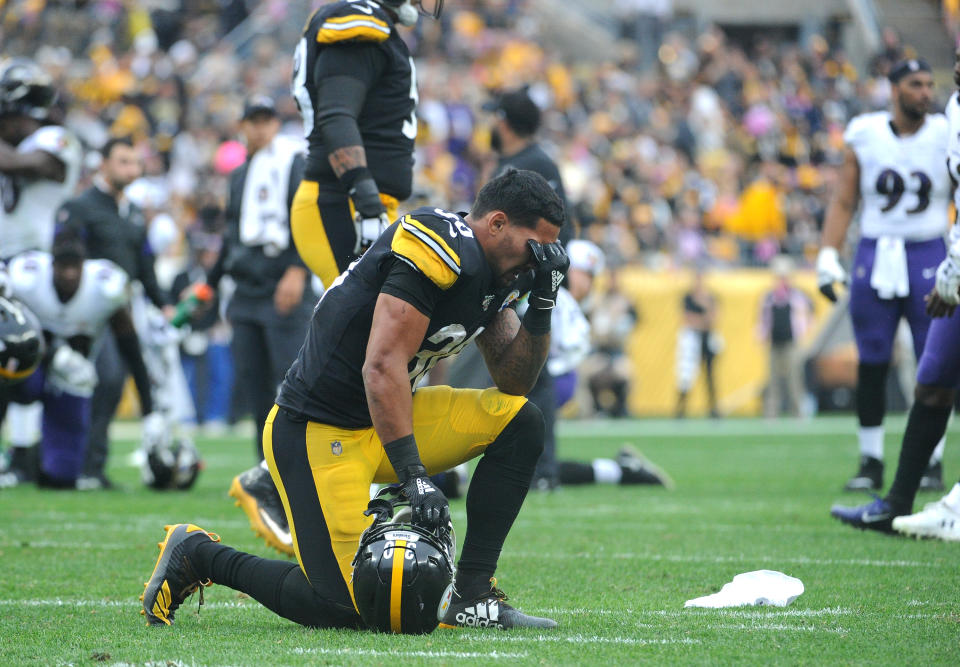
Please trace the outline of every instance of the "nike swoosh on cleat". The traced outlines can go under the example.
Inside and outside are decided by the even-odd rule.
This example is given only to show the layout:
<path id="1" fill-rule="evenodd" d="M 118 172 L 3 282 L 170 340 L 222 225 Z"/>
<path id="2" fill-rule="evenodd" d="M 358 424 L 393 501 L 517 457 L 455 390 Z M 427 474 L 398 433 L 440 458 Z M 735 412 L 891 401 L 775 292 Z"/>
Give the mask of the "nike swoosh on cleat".
<path id="1" fill-rule="evenodd" d="M 285 531 L 272 520 L 264 511 L 260 510 L 259 513 L 261 518 L 274 535 L 285 545 L 292 546 L 292 537 L 290 531 Z"/>
<path id="2" fill-rule="evenodd" d="M 891 519 L 891 515 L 888 513 L 874 514 L 864 511 L 861 516 L 861 521 L 864 523 L 875 523 Z"/>

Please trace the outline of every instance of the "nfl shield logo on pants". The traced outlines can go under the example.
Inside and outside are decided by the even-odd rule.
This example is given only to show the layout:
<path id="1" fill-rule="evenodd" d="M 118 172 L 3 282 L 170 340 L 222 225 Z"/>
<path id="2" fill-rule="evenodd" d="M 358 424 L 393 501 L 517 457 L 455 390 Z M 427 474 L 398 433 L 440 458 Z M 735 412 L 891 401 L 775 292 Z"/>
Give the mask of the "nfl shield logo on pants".
<path id="1" fill-rule="evenodd" d="M 340 441 L 335 441 L 331 443 L 331 451 L 334 456 L 340 456 L 342 453 L 342 445 Z"/>

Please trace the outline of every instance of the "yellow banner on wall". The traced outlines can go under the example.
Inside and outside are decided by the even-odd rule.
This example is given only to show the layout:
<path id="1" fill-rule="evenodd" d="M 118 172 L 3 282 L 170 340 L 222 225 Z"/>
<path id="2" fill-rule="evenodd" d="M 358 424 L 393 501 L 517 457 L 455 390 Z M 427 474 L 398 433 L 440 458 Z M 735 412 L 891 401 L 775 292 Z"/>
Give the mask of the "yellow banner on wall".
<path id="1" fill-rule="evenodd" d="M 631 299 L 639 315 L 639 322 L 628 342 L 626 350 L 632 362 L 632 381 L 629 402 L 631 413 L 640 416 L 673 415 L 677 399 L 676 365 L 676 346 L 683 319 L 682 299 L 693 283 L 693 273 L 688 271 L 655 272 L 640 268 L 624 268 L 619 271 L 619 287 Z M 758 325 L 763 297 L 776 283 L 773 274 L 767 269 L 739 269 L 705 274 L 705 284 L 716 299 L 715 331 L 723 337 L 724 347 L 714 361 L 714 372 L 720 413 L 749 416 L 761 414 L 762 409 L 762 392 L 768 380 L 769 346 L 758 337 Z M 811 271 L 798 271 L 791 275 L 791 283 L 806 293 L 814 307 L 814 317 L 807 334 L 808 339 L 815 335 L 831 304 L 818 293 L 815 274 Z M 707 413 L 706 390 L 702 369 L 688 397 L 687 414 L 695 416 Z"/>

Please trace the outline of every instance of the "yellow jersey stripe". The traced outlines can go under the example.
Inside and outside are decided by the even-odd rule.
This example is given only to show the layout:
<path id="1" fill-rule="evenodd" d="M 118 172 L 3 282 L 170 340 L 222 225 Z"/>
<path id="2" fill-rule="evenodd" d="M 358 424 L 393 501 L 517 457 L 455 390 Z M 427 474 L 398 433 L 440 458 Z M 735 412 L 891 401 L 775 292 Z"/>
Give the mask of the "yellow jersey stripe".
<path id="1" fill-rule="evenodd" d="M 415 235 L 409 228 L 401 224 L 396 229 L 391 244 L 391 250 L 397 257 L 414 267 L 439 287 L 444 290 L 448 289 L 457 281 L 459 268 L 455 271 L 437 252 L 435 248 L 430 246 L 423 237 Z"/>
<path id="2" fill-rule="evenodd" d="M 439 234 L 411 216 L 406 214 L 401 222 L 404 227 L 426 243 L 438 253 L 445 262 L 447 262 L 455 272 L 459 275 L 460 271 L 460 258 L 456 253 Z"/>
<path id="3" fill-rule="evenodd" d="M 389 35 L 365 26 L 359 26 L 344 30 L 332 30 L 322 29 L 317 32 L 317 42 L 323 44 L 328 44 L 356 39 L 361 41 L 380 42 L 386 41 Z"/>
<path id="4" fill-rule="evenodd" d="M 391 574 L 390 615 L 391 630 L 395 633 L 402 633 L 401 611 L 403 576 L 403 571 L 406 552 L 406 540 L 397 540 L 393 549 L 393 564 Z"/>
<path id="5" fill-rule="evenodd" d="M 389 30 L 388 24 L 384 21 L 372 15 L 360 14 L 351 14 L 346 16 L 336 17 L 331 17 L 326 19 L 324 25 L 329 24 L 348 23 L 352 21 L 363 21 L 375 24 Z"/>

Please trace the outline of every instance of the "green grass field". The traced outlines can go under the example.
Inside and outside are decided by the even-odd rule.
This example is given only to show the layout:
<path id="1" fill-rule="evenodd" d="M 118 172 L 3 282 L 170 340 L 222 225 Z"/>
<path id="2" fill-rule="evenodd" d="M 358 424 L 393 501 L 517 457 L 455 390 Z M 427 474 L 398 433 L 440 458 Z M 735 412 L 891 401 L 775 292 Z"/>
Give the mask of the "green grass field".
<path id="1" fill-rule="evenodd" d="M 612 455 L 624 441 L 634 444 L 673 475 L 677 489 L 585 487 L 529 496 L 505 548 L 498 572 L 499 584 L 523 610 L 556 616 L 561 627 L 555 632 L 439 631 L 427 637 L 396 637 L 359 632 L 307 630 L 284 620 L 230 590 L 216 586 L 207 589 L 206 603 L 198 617 L 195 595 L 180 610 L 173 628 L 145 628 L 137 597 L 152 568 L 164 522 L 192 521 L 220 534 L 227 544 L 267 556 L 271 552 L 251 534 L 245 517 L 225 494 L 231 477 L 252 462 L 246 437 L 199 441 L 208 465 L 193 492 L 157 494 L 143 488 L 126 460 L 134 442 L 120 440 L 114 450 L 112 475 L 126 490 L 110 492 L 41 492 L 31 487 L 0 491 L 0 665 L 67 664 L 239 665 L 376 664 L 398 659 L 404 664 L 612 664 L 658 663 L 959 664 L 960 652 L 960 544 L 916 541 L 851 530 L 830 519 L 828 509 L 836 501 L 860 502 L 868 497 L 838 492 L 856 463 L 853 417 L 800 422 L 755 420 L 582 422 L 562 425 L 560 450 L 567 459 Z M 684 600 L 714 592 L 738 573 L 771 568 L 801 578 L 807 590 L 789 608 L 684 609 Z M 888 420 L 887 477 L 891 481 L 904 421 Z M 949 442 L 945 468 L 948 485 L 960 474 L 960 456 Z M 451 503 L 460 537 L 466 527 L 464 501 Z M 917 507 L 937 496 L 920 496 Z"/>

